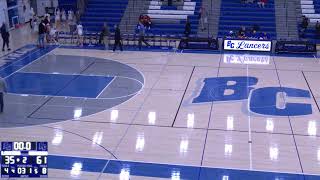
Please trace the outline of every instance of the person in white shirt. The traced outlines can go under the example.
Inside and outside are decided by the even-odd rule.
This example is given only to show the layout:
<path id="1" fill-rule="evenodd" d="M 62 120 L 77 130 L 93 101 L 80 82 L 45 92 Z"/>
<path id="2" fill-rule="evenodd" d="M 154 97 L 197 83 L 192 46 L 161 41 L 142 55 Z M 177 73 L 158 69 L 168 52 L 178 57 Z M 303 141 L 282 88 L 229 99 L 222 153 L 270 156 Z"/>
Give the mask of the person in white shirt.
<path id="1" fill-rule="evenodd" d="M 32 21 L 33 26 L 33 30 L 36 34 L 38 31 L 38 26 L 40 22 L 39 18 L 36 16 L 38 15 L 34 15 L 33 18 L 33 23 Z"/>
<path id="2" fill-rule="evenodd" d="M 57 30 L 55 26 L 51 27 L 53 28 L 50 28 L 49 36 L 50 42 L 55 43 L 53 44 L 58 44 Z"/>
<path id="3" fill-rule="evenodd" d="M 63 9 L 62 8 L 61 15 L 61 22 L 64 29 L 65 25 L 67 18 L 66 11 Z"/>
<path id="4" fill-rule="evenodd" d="M 60 10 L 61 9 L 57 8 L 55 14 L 55 24 L 57 28 L 60 28 L 61 14 Z"/>
<path id="5" fill-rule="evenodd" d="M 82 27 L 81 22 L 79 22 L 78 26 L 77 24 L 77 29 L 78 41 L 78 45 L 81 46 L 83 45 L 83 25 Z"/>
<path id="6" fill-rule="evenodd" d="M 33 18 L 35 14 L 34 9 L 31 7 L 29 11 L 30 21 L 29 23 L 31 24 L 29 24 L 31 29 L 33 29 Z"/>
<path id="7" fill-rule="evenodd" d="M 74 11 L 70 10 L 68 12 L 68 21 L 70 24 L 73 20 L 73 12 Z"/>

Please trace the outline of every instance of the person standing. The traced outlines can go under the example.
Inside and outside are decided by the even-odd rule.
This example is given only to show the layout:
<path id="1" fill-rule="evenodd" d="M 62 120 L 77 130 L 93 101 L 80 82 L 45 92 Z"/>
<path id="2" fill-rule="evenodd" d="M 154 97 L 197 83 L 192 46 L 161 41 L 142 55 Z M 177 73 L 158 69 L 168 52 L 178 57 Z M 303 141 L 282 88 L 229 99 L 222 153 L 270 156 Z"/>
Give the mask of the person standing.
<path id="1" fill-rule="evenodd" d="M 77 26 L 77 30 L 78 40 L 78 44 L 79 46 L 83 46 L 83 27 L 80 21 L 79 24 Z"/>
<path id="2" fill-rule="evenodd" d="M 58 29 L 60 28 L 61 15 L 60 10 L 58 7 L 55 12 L 55 24 Z"/>
<path id="3" fill-rule="evenodd" d="M 206 29 L 208 22 L 208 13 L 204 7 L 201 7 L 199 15 L 200 16 L 201 30 L 202 31 L 206 30 Z"/>
<path id="4" fill-rule="evenodd" d="M 45 47 L 44 42 L 46 31 L 46 26 L 44 22 L 44 20 L 42 20 L 38 27 L 38 34 L 39 34 L 38 38 L 38 42 L 39 48 L 43 48 Z"/>
<path id="5" fill-rule="evenodd" d="M 149 43 L 145 41 L 144 36 L 145 38 L 145 32 L 146 28 L 142 22 L 140 21 L 138 25 L 139 35 L 139 43 L 138 41 L 139 46 L 139 50 L 141 50 L 142 46 L 142 41 L 145 45 L 150 46 L 150 45 Z"/>
<path id="6" fill-rule="evenodd" d="M 187 18 L 185 26 L 184 35 L 185 33 L 185 42 L 186 48 L 189 48 L 189 36 L 191 32 L 191 25 L 188 18 Z"/>
<path id="7" fill-rule="evenodd" d="M 113 49 L 113 51 L 115 51 L 117 46 L 119 45 L 121 51 L 123 51 L 122 42 L 121 42 L 122 40 L 121 33 L 120 29 L 118 25 L 115 25 L 115 33 L 114 37 L 115 41 Z"/>
<path id="8" fill-rule="evenodd" d="M 2 78 L 0 78 L 0 113 L 2 113 L 4 108 L 4 97 L 3 99 L 4 93 L 8 92 L 7 91 L 7 86 L 5 80 Z"/>
<path id="9" fill-rule="evenodd" d="M 316 34 L 316 39 L 319 39 L 320 37 L 320 25 L 319 21 L 317 21 L 315 26 Z"/>
<path id="10" fill-rule="evenodd" d="M 80 22 L 81 14 L 79 10 L 77 10 L 75 14 L 76 22 L 76 23 Z"/>
<path id="11" fill-rule="evenodd" d="M 29 23 L 30 28 L 33 29 L 33 20 L 35 13 L 33 8 L 31 7 L 29 11 L 30 20 Z"/>
<path id="12" fill-rule="evenodd" d="M 39 27 L 38 28 L 38 23 L 40 23 L 39 19 L 37 15 L 34 15 L 32 25 L 33 23 L 33 32 L 38 33 Z"/>
<path id="13" fill-rule="evenodd" d="M 3 42 L 3 46 L 2 51 L 5 51 L 5 46 L 7 46 L 7 50 L 9 51 L 11 50 L 9 46 L 9 39 L 10 35 L 6 27 L 5 23 L 4 21 L 1 27 L 1 31 L 0 29 L 1 33 L 1 35 Z"/>
<path id="14" fill-rule="evenodd" d="M 191 25 L 189 19 L 187 18 L 185 26 L 185 30 L 184 33 L 187 38 L 188 38 L 191 32 Z"/>
<path id="15" fill-rule="evenodd" d="M 109 48 L 109 38 L 110 34 L 108 26 L 106 22 L 105 22 L 100 35 L 99 42 L 101 45 L 103 40 L 103 44 L 105 45 L 105 49 L 108 50 Z"/>
<path id="16" fill-rule="evenodd" d="M 61 23 L 63 28 L 67 27 L 66 26 L 67 17 L 66 12 L 63 8 L 61 11 Z"/>

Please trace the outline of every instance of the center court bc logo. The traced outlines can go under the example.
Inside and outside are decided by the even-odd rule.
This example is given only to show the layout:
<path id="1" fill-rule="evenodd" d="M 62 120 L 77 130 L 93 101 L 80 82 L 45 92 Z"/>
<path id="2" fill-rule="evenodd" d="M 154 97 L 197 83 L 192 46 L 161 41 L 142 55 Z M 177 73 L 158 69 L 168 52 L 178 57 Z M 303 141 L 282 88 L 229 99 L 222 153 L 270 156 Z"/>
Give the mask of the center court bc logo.
<path id="1" fill-rule="evenodd" d="M 239 100 L 243 100 L 248 99 L 248 107 L 249 111 L 258 114 L 262 115 L 283 116 L 298 116 L 312 114 L 312 108 L 311 104 L 299 103 L 294 103 L 286 102 L 285 97 L 292 98 L 311 98 L 309 91 L 300 89 L 285 87 L 268 87 L 255 89 L 251 86 L 257 85 L 258 79 L 254 77 L 236 76 L 238 77 L 230 77 L 208 78 L 204 79 L 204 85 L 198 97 L 194 98 L 192 103 L 198 104 L 196 103 L 219 102 L 229 102 Z M 277 107 L 277 102 L 282 99 L 284 102 L 284 107 Z M 284 98 L 279 97 L 279 93 L 286 94 Z M 226 89 L 234 93 L 226 94 Z"/>

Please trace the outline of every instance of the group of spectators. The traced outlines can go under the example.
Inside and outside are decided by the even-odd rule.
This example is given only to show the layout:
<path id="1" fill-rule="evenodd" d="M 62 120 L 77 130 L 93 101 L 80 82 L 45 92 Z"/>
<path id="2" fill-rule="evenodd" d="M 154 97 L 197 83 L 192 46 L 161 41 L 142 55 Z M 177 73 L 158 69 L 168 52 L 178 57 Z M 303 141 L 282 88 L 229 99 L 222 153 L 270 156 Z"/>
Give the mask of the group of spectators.
<path id="1" fill-rule="evenodd" d="M 40 18 L 35 14 L 32 8 L 31 8 L 30 12 L 31 17 L 30 22 L 30 27 L 34 32 L 38 34 L 38 47 L 43 48 L 44 48 L 46 43 L 53 43 L 57 44 L 58 42 L 58 30 L 66 29 L 67 25 L 69 25 L 70 31 L 76 33 L 77 37 L 77 44 L 79 45 L 83 45 L 83 27 L 80 21 L 80 15 L 78 11 L 75 14 L 73 10 L 66 11 L 63 9 L 56 8 L 53 19 L 49 13 L 45 13 L 44 17 Z M 54 19 L 54 23 L 50 20 Z"/>
<path id="2" fill-rule="evenodd" d="M 109 48 L 109 38 L 111 35 L 111 34 L 109 30 L 108 24 L 105 22 L 100 33 L 99 39 L 99 43 L 100 45 L 104 45 L 106 50 L 110 49 Z M 120 49 L 122 51 L 123 51 L 123 47 L 121 31 L 119 26 L 117 25 L 115 25 L 114 28 L 115 28 L 114 37 L 114 44 L 113 51 L 115 51 L 117 47 L 118 45 Z"/>
<path id="3" fill-rule="evenodd" d="M 240 0 L 241 3 L 246 5 L 247 4 L 256 4 L 259 5 L 257 6 L 261 8 L 265 8 L 265 7 L 268 2 L 268 0 Z"/>
<path id="4" fill-rule="evenodd" d="M 258 25 L 254 25 L 250 28 L 247 28 L 243 26 L 237 31 L 236 32 L 232 31 L 229 32 L 226 36 L 226 38 L 231 38 L 248 39 L 262 40 L 266 40 L 270 39 L 269 35 L 265 32 L 260 32 L 260 27 Z"/>
<path id="5" fill-rule="evenodd" d="M 308 29 L 310 22 L 309 18 L 305 16 L 302 16 L 302 21 L 300 25 L 300 29 L 299 34 L 300 37 L 305 38 L 305 34 L 307 29 Z M 320 39 L 320 22 L 318 21 L 317 21 L 314 27 L 316 35 L 316 38 L 319 39 Z"/>

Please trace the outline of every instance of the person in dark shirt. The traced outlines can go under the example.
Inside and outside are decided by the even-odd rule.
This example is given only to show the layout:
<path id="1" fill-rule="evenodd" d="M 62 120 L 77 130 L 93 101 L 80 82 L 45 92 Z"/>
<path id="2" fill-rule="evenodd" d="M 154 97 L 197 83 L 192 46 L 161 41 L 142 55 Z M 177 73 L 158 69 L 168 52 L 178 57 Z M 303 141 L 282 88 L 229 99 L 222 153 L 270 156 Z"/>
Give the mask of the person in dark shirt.
<path id="1" fill-rule="evenodd" d="M 39 33 L 38 41 L 39 45 L 40 48 L 44 48 L 45 44 L 44 46 L 44 42 L 46 31 L 46 27 L 44 21 L 45 20 L 42 20 L 38 27 L 39 27 L 38 33 Z"/>
<path id="2" fill-rule="evenodd" d="M 304 37 L 305 36 L 305 32 L 307 29 L 309 25 L 309 19 L 305 16 L 302 17 L 302 22 L 301 27 L 300 36 Z"/>
<path id="3" fill-rule="evenodd" d="M 110 34 L 108 26 L 106 22 L 105 22 L 100 34 L 99 40 L 99 44 L 101 44 L 105 45 L 105 49 L 108 50 L 109 48 L 109 38 Z"/>
<path id="4" fill-rule="evenodd" d="M 1 35 L 3 42 L 3 46 L 2 51 L 5 51 L 5 46 L 7 46 L 7 50 L 9 51 L 11 50 L 9 46 L 9 39 L 10 35 L 8 31 L 4 22 L 3 23 L 1 27 L 1 31 L 0 29 L 1 33 Z"/>
<path id="5" fill-rule="evenodd" d="M 7 93 L 7 85 L 5 79 L 1 78 L 0 79 L 0 113 L 2 113 L 4 108 L 4 97 L 3 99 L 4 93 Z"/>
<path id="6" fill-rule="evenodd" d="M 121 51 L 123 51 L 122 42 L 121 42 L 122 40 L 121 33 L 120 29 L 118 25 L 115 25 L 115 31 L 114 38 L 115 42 L 114 44 L 113 51 L 115 51 L 117 46 L 119 45 Z"/>
<path id="7" fill-rule="evenodd" d="M 191 33 L 191 25 L 189 19 L 186 20 L 184 35 L 185 33 L 186 38 L 187 36 L 188 38 Z"/>
<path id="8" fill-rule="evenodd" d="M 319 39 L 320 39 L 320 24 L 318 20 L 315 26 L 316 34 L 316 38 Z"/>
<path id="9" fill-rule="evenodd" d="M 44 22 L 45 25 L 49 24 L 49 21 L 48 16 L 46 16 L 43 22 Z"/>

